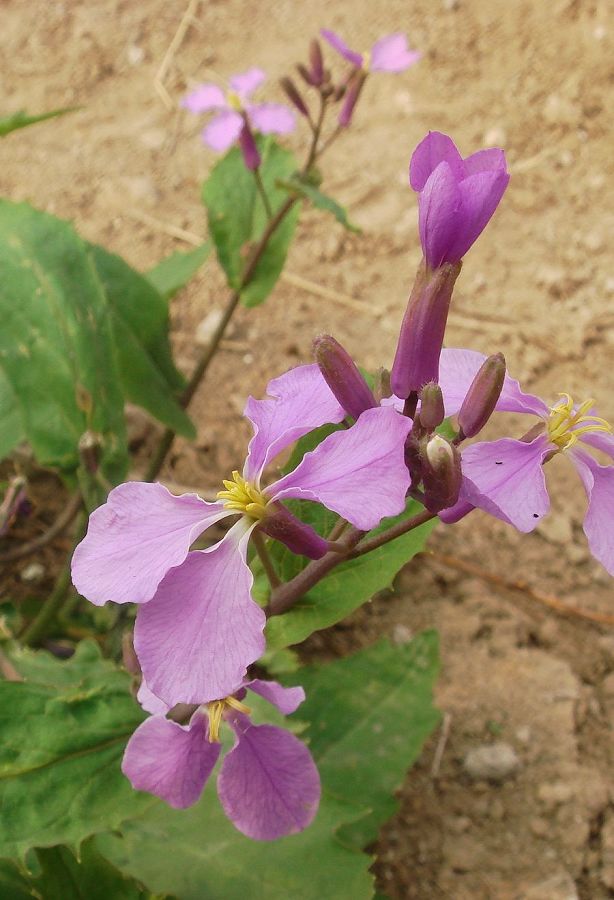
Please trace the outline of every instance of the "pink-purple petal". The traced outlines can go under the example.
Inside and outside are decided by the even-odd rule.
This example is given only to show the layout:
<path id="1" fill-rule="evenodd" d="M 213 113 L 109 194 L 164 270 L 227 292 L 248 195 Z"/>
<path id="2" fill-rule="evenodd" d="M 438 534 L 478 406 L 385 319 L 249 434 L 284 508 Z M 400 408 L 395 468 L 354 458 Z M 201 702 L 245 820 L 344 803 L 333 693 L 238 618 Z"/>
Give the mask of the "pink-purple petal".
<path id="1" fill-rule="evenodd" d="M 412 423 L 389 406 L 366 410 L 351 428 L 328 436 L 315 450 L 306 453 L 298 467 L 266 490 L 274 500 L 291 497 L 320 502 L 346 519 L 361 530 L 369 530 L 379 524 L 382 518 L 398 514 L 404 510 L 406 493 L 409 486 L 409 475 L 404 462 L 404 444 Z"/>
<path id="2" fill-rule="evenodd" d="M 210 525 L 230 514 L 221 503 L 207 503 L 194 494 L 175 496 L 159 483 L 128 482 L 113 489 L 104 504 L 91 514 L 87 534 L 75 550 L 72 562 L 73 583 L 79 592 L 94 604 L 101 605 L 108 601 L 144 603 L 150 600 L 166 573 L 183 562 L 193 541 Z"/>
<path id="3" fill-rule="evenodd" d="M 290 715 L 298 708 L 305 699 L 305 693 L 302 687 L 285 687 L 274 681 L 269 681 L 258 679 L 254 679 L 244 683 L 244 687 L 258 694 L 276 707 L 283 715 Z"/>
<path id="4" fill-rule="evenodd" d="M 139 610 L 135 627 L 134 646 L 149 688 L 170 706 L 180 703 L 201 703 L 221 698 L 233 693 L 244 678 L 248 666 L 263 654 L 265 643 L 263 635 L 266 614 L 251 598 L 252 574 L 246 562 L 247 546 L 252 527 L 241 519 L 219 543 L 207 550 L 191 552 L 183 565 L 169 573 L 150 602 Z"/>
<path id="5" fill-rule="evenodd" d="M 570 454 L 584 485 L 588 499 L 588 508 L 583 524 L 583 528 L 592 554 L 604 567 L 614 577 L 614 466 L 602 466 L 586 453 L 574 448 Z"/>
<path id="6" fill-rule="evenodd" d="M 345 416 L 345 412 L 332 393 L 316 364 L 297 367 L 270 381 L 267 387 L 267 397 L 261 401 L 249 396 L 244 413 L 253 425 L 254 435 L 250 442 L 243 475 L 249 480 L 257 482 L 266 465 L 287 447 L 312 430 L 324 424 L 341 422 Z"/>
<path id="7" fill-rule="evenodd" d="M 263 84 L 266 79 L 266 74 L 259 68 L 253 67 L 243 73 L 237 74 L 229 79 L 229 84 L 232 90 L 236 92 L 243 101 L 259 87 Z"/>
<path id="8" fill-rule="evenodd" d="M 506 172 L 507 166 L 504 150 L 497 148 L 488 148 L 477 151 L 463 160 L 464 177 L 488 171 L 495 171 Z"/>
<path id="9" fill-rule="evenodd" d="M 614 434 L 603 432 L 589 432 L 582 435 L 579 439 L 582 442 L 614 459 Z M 592 415 L 597 415 L 596 411 L 591 411 Z"/>
<path id="10" fill-rule="evenodd" d="M 321 790 L 319 774 L 307 747 L 291 733 L 272 725 L 252 725 L 245 716 L 237 715 L 230 722 L 236 734 L 236 744 L 224 758 L 218 778 L 218 794 L 225 813 L 242 833 L 255 840 L 272 840 L 304 830 L 314 818 L 318 808 Z"/>
<path id="11" fill-rule="evenodd" d="M 363 55 L 350 49 L 343 39 L 336 33 L 327 29 L 321 29 L 320 34 L 338 53 L 355 66 L 359 68 L 363 65 Z"/>
<path id="12" fill-rule="evenodd" d="M 216 109 L 225 109 L 228 105 L 223 91 L 217 85 L 211 84 L 203 84 L 182 99 L 181 106 L 193 113 L 201 113 L 210 111 Z"/>
<path id="13" fill-rule="evenodd" d="M 419 143 L 411 157 L 409 172 L 410 184 L 413 190 L 422 191 L 429 177 L 441 162 L 446 162 L 449 166 L 455 181 L 460 181 L 464 176 L 463 160 L 455 144 L 449 136 L 439 132 L 431 132 Z"/>
<path id="14" fill-rule="evenodd" d="M 464 398 L 475 376 L 486 359 L 485 355 L 476 351 L 453 348 L 444 348 L 440 356 L 439 383 L 443 393 L 446 416 L 456 415 L 460 409 Z M 534 395 L 523 392 L 518 381 L 506 374 L 502 391 L 496 406 L 496 411 L 530 413 L 542 418 L 548 416 L 549 408 L 541 399 Z"/>
<path id="15" fill-rule="evenodd" d="M 224 152 L 238 140 L 243 124 L 243 118 L 239 113 L 233 110 L 224 110 L 214 117 L 202 131 L 202 138 L 204 142 L 214 150 L 218 152 Z"/>
<path id="16" fill-rule="evenodd" d="M 258 131 L 264 134 L 274 133 L 275 134 L 287 134 L 294 130 L 296 123 L 296 118 L 293 112 L 287 107 L 281 104 L 269 103 L 257 104 L 248 106 L 248 115 L 251 126 Z"/>
<path id="17" fill-rule="evenodd" d="M 406 34 L 396 33 L 380 38 L 372 47 L 369 67 L 371 71 L 380 71 L 394 73 L 398 73 L 405 70 L 418 61 L 421 56 L 420 52 L 408 50 Z"/>
<path id="18" fill-rule="evenodd" d="M 165 715 L 170 709 L 169 705 L 156 696 L 149 688 L 144 678 L 137 692 L 137 700 L 143 709 L 153 715 Z"/>
<path id="19" fill-rule="evenodd" d="M 544 434 L 529 443 L 507 438 L 491 442 L 478 443 L 468 447 L 462 454 L 463 487 L 462 499 L 512 525 L 522 532 L 531 532 L 548 511 L 550 506 L 543 469 L 543 462 L 547 454 L 551 452 L 552 446 Z"/>
<path id="20" fill-rule="evenodd" d="M 430 175 L 419 196 L 419 230 L 421 243 L 426 261 L 431 269 L 436 269 L 444 262 L 451 260 L 449 249 L 454 243 L 463 228 L 464 218 L 462 207 L 462 197 L 459 185 L 449 164 L 445 161 L 440 163 Z"/>
<path id="21" fill-rule="evenodd" d="M 183 726 L 162 716 L 153 716 L 141 724 L 130 738 L 123 757 L 122 770 L 135 789 L 148 792 L 159 797 L 171 806 L 180 809 L 188 807 L 197 802 L 218 758 L 221 744 L 210 743 L 207 738 L 207 719 L 202 713 L 196 712 L 189 726 Z"/>
<path id="22" fill-rule="evenodd" d="M 455 239 L 450 243 L 444 255 L 444 260 L 454 262 L 462 258 L 477 239 L 493 215 L 507 187 L 510 177 L 506 170 L 495 170 L 475 173 L 467 177 L 459 183 L 462 214 Z"/>

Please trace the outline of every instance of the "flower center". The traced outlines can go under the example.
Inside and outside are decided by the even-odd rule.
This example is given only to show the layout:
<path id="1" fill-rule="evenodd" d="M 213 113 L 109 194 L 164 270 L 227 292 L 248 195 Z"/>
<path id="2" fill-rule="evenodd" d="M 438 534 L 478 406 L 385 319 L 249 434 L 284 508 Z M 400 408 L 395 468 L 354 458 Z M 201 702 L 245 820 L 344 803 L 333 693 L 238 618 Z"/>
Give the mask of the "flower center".
<path id="1" fill-rule="evenodd" d="M 261 491 L 245 479 L 235 470 L 232 474 L 232 480 L 223 480 L 226 490 L 218 491 L 217 498 L 223 501 L 225 507 L 247 516 L 252 519 L 257 520 L 264 518 L 266 514 L 267 501 Z"/>
<path id="2" fill-rule="evenodd" d="M 235 91 L 229 90 L 226 95 L 226 99 L 228 104 L 231 109 L 237 112 L 242 112 L 243 106 L 240 96 Z"/>
<path id="3" fill-rule="evenodd" d="M 370 69 L 371 59 L 371 51 L 364 51 L 362 54 L 362 62 L 361 69 L 366 73 L 368 73 Z"/>
<path id="4" fill-rule="evenodd" d="M 604 419 L 588 413 L 595 403 L 594 399 L 588 399 L 576 408 L 571 395 L 564 393 L 560 395 L 563 399 L 552 408 L 547 423 L 547 429 L 549 440 L 562 450 L 566 450 L 573 446 L 582 435 L 593 432 L 601 432 L 612 433 L 612 426 Z"/>
<path id="5" fill-rule="evenodd" d="M 219 731 L 224 714 L 227 709 L 233 709 L 247 715 L 251 714 L 251 709 L 232 696 L 223 699 L 210 702 L 206 704 L 209 721 L 209 731 L 208 740 L 213 743 L 219 741 Z"/>

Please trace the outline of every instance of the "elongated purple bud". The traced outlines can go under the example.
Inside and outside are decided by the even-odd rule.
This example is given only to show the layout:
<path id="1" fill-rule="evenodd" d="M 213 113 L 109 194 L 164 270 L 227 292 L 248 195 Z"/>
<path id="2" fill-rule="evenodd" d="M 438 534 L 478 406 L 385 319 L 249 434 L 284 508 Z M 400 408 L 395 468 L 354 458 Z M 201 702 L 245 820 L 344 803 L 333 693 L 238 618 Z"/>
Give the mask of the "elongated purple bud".
<path id="1" fill-rule="evenodd" d="M 383 399 L 391 396 L 392 392 L 390 381 L 390 374 L 389 370 L 381 366 L 376 373 L 374 389 L 374 397 L 378 403 Z"/>
<path id="2" fill-rule="evenodd" d="M 503 387 L 506 371 L 506 363 L 502 352 L 487 357 L 475 377 L 464 399 L 458 414 L 458 419 L 460 431 L 463 437 L 471 438 L 480 432 L 491 416 L 499 399 Z"/>
<path id="3" fill-rule="evenodd" d="M 249 124 L 245 121 L 239 136 L 239 142 L 242 152 L 244 161 L 247 168 L 252 171 L 258 169 L 261 163 L 261 158 L 252 132 Z"/>
<path id="4" fill-rule="evenodd" d="M 318 559 L 325 555 L 329 548 L 329 543 L 316 532 L 311 526 L 302 522 L 281 504 L 275 504 L 272 512 L 268 511 L 266 516 L 258 527 L 269 536 L 283 543 L 294 553 L 305 556 L 311 559 Z"/>
<path id="5" fill-rule="evenodd" d="M 431 432 L 439 426 L 443 422 L 445 415 L 445 411 L 442 391 L 438 384 L 430 382 L 422 388 L 420 396 L 421 400 L 421 404 L 419 416 L 420 423 L 427 432 Z"/>
<path id="6" fill-rule="evenodd" d="M 310 86 L 316 86 L 313 80 L 313 76 L 310 70 L 303 64 L 299 63 L 296 67 L 298 72 L 306 83 Z"/>
<path id="7" fill-rule="evenodd" d="M 439 381 L 439 362 L 453 288 L 461 268 L 461 263 L 445 264 L 433 271 L 429 269 L 423 259 L 418 271 L 401 326 L 395 357 L 391 373 L 391 382 L 394 393 L 405 400 L 411 392 L 419 392 L 426 383 Z"/>
<path id="8" fill-rule="evenodd" d="M 354 111 L 362 90 L 366 77 L 366 73 L 361 70 L 356 70 L 351 77 L 346 90 L 343 103 L 340 111 L 338 121 L 340 126 L 347 127 L 350 125 Z"/>
<path id="9" fill-rule="evenodd" d="M 129 630 L 122 633 L 122 662 L 125 669 L 132 675 L 141 675 L 141 668 L 138 658 L 134 649 L 133 632 Z"/>
<path id="10" fill-rule="evenodd" d="M 6 534 L 13 523 L 23 510 L 28 508 L 29 502 L 27 495 L 26 488 L 27 482 L 23 476 L 15 476 L 10 481 L 6 489 L 0 508 L 0 537 Z"/>
<path id="11" fill-rule="evenodd" d="M 350 416 L 356 419 L 366 410 L 378 406 L 371 390 L 348 352 L 331 335 L 322 335 L 315 338 L 313 344 L 314 356 L 322 374 L 328 385 L 340 404 Z"/>
<path id="12" fill-rule="evenodd" d="M 435 434 L 425 442 L 422 449 L 423 467 L 423 482 L 426 508 L 430 511 L 436 513 L 452 506 L 457 502 L 462 480 L 460 454 L 456 447 L 440 435 Z"/>
<path id="13" fill-rule="evenodd" d="M 311 72 L 312 84 L 315 86 L 320 86 L 324 80 L 324 72 L 323 59 L 320 45 L 317 39 L 312 39 L 309 50 L 309 55 L 311 67 Z"/>
<path id="14" fill-rule="evenodd" d="M 309 119 L 309 111 L 301 95 L 293 81 L 288 77 L 284 77 L 280 80 L 280 84 L 286 95 L 290 101 L 299 112 L 299 113 Z"/>

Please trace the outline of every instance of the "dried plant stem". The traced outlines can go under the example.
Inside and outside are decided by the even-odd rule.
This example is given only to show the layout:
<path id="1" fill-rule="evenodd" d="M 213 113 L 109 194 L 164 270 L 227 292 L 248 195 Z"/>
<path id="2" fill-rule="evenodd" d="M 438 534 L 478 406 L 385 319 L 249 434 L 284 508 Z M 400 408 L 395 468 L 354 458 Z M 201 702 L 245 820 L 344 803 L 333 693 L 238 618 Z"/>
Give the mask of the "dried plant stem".
<path id="1" fill-rule="evenodd" d="M 21 545 L 0 554 L 0 564 L 16 561 L 33 554 L 49 543 L 67 528 L 76 516 L 83 503 L 81 493 L 77 492 L 70 499 L 61 513 L 49 528 L 41 535 Z"/>
<path id="2" fill-rule="evenodd" d="M 427 558 L 464 573 L 510 591 L 519 592 L 551 609 L 560 615 L 578 617 L 596 624 L 614 626 L 614 616 L 602 613 L 586 611 L 574 606 L 568 605 L 555 596 L 538 590 L 532 587 L 526 581 L 505 579 L 474 564 L 453 556 L 428 551 L 424 554 Z"/>

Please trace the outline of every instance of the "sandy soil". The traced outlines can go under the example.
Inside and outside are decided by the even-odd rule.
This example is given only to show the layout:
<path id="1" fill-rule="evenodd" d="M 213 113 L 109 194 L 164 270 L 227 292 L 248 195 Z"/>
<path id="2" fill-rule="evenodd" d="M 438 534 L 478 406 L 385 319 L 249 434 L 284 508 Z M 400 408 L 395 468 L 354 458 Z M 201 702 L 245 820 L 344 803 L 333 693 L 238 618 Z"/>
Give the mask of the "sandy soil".
<path id="1" fill-rule="evenodd" d="M 256 64 L 278 78 L 305 54 L 307 38 L 322 25 L 338 29 L 358 48 L 391 30 L 405 30 L 425 59 L 403 76 L 373 76 L 351 133 L 332 149 L 325 166 L 326 190 L 343 201 L 364 232 L 350 237 L 314 211 L 305 214 L 287 269 L 353 299 L 353 304 L 326 300 L 283 279 L 264 308 L 242 312 L 191 409 L 200 430 L 194 446 L 178 441 L 164 475 L 180 484 L 212 487 L 239 462 L 246 433 L 240 415 L 246 393 L 262 391 L 269 376 L 307 358 L 315 331 L 333 331 L 368 368 L 390 363 L 399 321 L 419 254 L 416 201 L 405 180 L 409 154 L 429 128 L 451 132 L 465 153 L 489 143 L 506 147 L 513 179 L 496 218 L 467 258 L 450 319 L 449 344 L 505 352 L 510 370 L 527 387 L 555 400 L 559 391 L 598 398 L 602 414 L 614 418 L 611 365 L 614 342 L 614 279 L 607 256 L 612 234 L 612 45 L 607 0 L 446 0 L 260 1 L 204 0 L 164 81 L 174 108 L 166 108 L 154 88 L 154 78 L 187 4 L 165 0 L 3 1 L 1 69 L 4 108 L 37 110 L 82 103 L 84 111 L 3 141 L 0 192 L 74 220 L 83 235 L 120 253 L 141 269 L 187 243 L 168 234 L 171 225 L 202 236 L 206 231 L 198 186 L 215 159 L 199 144 L 198 123 L 175 107 L 187 86 Z M 313 636 L 307 650 L 314 655 L 344 654 L 384 633 L 401 642 L 421 627 L 436 626 L 442 633 L 443 671 L 437 701 L 447 716 L 447 740 L 436 734 L 400 794 L 401 810 L 382 832 L 377 869 L 381 887 L 393 898 L 496 898 L 500 900 L 594 900 L 614 896 L 614 805 L 612 714 L 614 710 L 614 632 L 548 612 L 534 600 L 459 572 L 436 554 L 460 557 L 504 578 L 521 579 L 569 604 L 591 611 L 612 612 L 611 581 L 587 553 L 581 527 L 584 504 L 581 490 L 558 459 L 552 467 L 553 514 L 528 538 L 478 514 L 432 539 L 433 557 L 414 561 L 399 579 L 395 594 L 380 598 L 329 634 Z M 188 371 L 195 353 L 193 329 L 225 300 L 224 280 L 211 263 L 172 307 L 174 338 L 180 365 Z M 498 784 L 469 774 L 463 762 L 470 749 L 501 741 L 513 748 L 519 765 Z"/>

